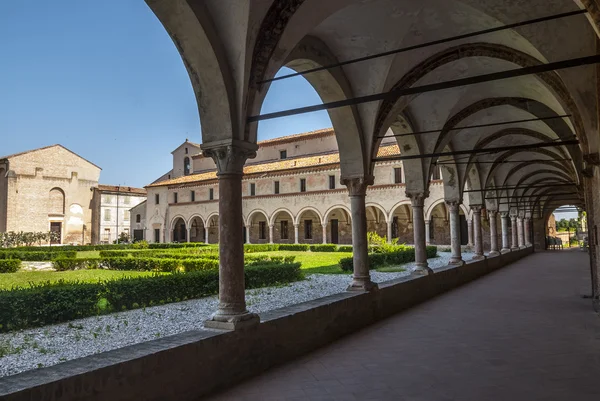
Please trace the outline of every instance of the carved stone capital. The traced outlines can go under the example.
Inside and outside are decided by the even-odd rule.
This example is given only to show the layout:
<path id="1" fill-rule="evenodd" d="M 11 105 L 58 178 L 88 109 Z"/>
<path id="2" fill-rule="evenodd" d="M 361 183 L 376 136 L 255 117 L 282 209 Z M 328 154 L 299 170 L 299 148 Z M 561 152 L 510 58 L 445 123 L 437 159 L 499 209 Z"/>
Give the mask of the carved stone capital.
<path id="1" fill-rule="evenodd" d="M 483 206 L 481 205 L 470 205 L 471 210 L 476 214 L 480 214 L 483 208 Z"/>
<path id="2" fill-rule="evenodd" d="M 445 200 L 445 203 L 450 212 L 458 212 L 461 202 L 458 200 Z"/>
<path id="3" fill-rule="evenodd" d="M 350 196 L 365 196 L 367 187 L 374 183 L 374 176 L 362 176 L 358 177 L 341 177 L 341 184 L 347 186 Z"/>
<path id="4" fill-rule="evenodd" d="M 424 201 L 429 195 L 429 191 L 413 192 L 406 191 L 406 195 L 411 201 L 412 208 L 413 207 L 421 207 L 421 209 L 424 205 Z"/>
<path id="5" fill-rule="evenodd" d="M 505 211 L 501 212 L 500 213 L 501 217 L 504 218 L 508 218 L 509 216 L 509 212 Z"/>
<path id="6" fill-rule="evenodd" d="M 243 146 L 239 146 L 235 143 L 231 142 L 230 143 L 220 144 L 213 146 L 209 144 L 202 147 L 204 155 L 212 158 L 217 166 L 217 175 L 239 175 L 243 174 L 243 168 L 247 159 L 256 157 L 256 145 L 245 142 Z"/>
<path id="7" fill-rule="evenodd" d="M 498 210 L 494 210 L 488 209 L 487 211 L 488 217 L 493 219 L 494 218 L 495 218 L 498 212 L 496 211 Z"/>

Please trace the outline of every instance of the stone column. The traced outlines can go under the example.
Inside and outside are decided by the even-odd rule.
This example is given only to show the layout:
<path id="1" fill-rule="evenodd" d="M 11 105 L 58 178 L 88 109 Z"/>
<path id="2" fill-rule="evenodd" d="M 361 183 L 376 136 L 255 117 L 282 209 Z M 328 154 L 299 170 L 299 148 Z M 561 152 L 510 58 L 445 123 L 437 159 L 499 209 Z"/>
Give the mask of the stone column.
<path id="1" fill-rule="evenodd" d="M 251 244 L 250 235 L 250 226 L 245 226 L 244 228 L 246 231 L 246 242 L 247 244 Z"/>
<path id="2" fill-rule="evenodd" d="M 327 224 L 322 224 L 322 234 L 323 238 L 322 242 L 323 244 L 327 244 Z"/>
<path id="3" fill-rule="evenodd" d="M 299 244 L 299 224 L 294 224 L 294 228 L 295 244 Z"/>
<path id="4" fill-rule="evenodd" d="M 234 144 L 235 143 L 213 147 L 206 145 L 202 148 L 204 155 L 212 157 L 216 164 L 219 183 L 219 232 L 220 236 L 219 247 L 219 306 L 215 314 L 205 323 L 205 327 L 229 330 L 234 330 L 244 326 L 259 324 L 259 315 L 249 313 L 246 308 L 245 298 L 244 253 L 242 233 L 243 222 L 242 209 L 242 182 L 243 167 L 247 158 L 255 156 L 256 145 L 247 143 Z"/>
<path id="5" fill-rule="evenodd" d="M 355 178 L 342 178 L 342 184 L 347 186 L 349 194 L 351 206 L 352 239 L 353 251 L 353 280 L 347 291 L 371 291 L 377 289 L 377 284 L 373 283 L 370 278 L 368 255 L 367 228 L 367 222 L 365 198 L 367 186 L 373 184 L 373 177 L 359 177 Z"/>
<path id="6" fill-rule="evenodd" d="M 391 220 L 386 222 L 387 224 L 387 242 L 391 244 L 393 239 L 392 237 L 393 231 L 393 220 Z"/>
<path id="7" fill-rule="evenodd" d="M 191 228 L 186 228 L 187 232 L 186 241 L 188 243 L 190 242 L 191 230 Z"/>
<path id="8" fill-rule="evenodd" d="M 510 216 L 511 220 L 511 246 L 511 250 L 517 250 L 518 248 L 517 235 L 518 235 L 517 224 L 517 216 L 512 215 Z"/>
<path id="9" fill-rule="evenodd" d="M 460 220 L 459 207 L 460 201 L 445 201 L 448 208 L 450 217 L 450 229 L 451 245 L 452 255 L 449 264 L 454 265 L 463 265 L 464 261 L 461 254 Z"/>
<path id="10" fill-rule="evenodd" d="M 472 218 L 468 218 L 467 220 L 468 232 L 468 246 L 469 246 L 473 247 L 474 243 L 473 236 L 473 223 Z"/>
<path id="11" fill-rule="evenodd" d="M 525 216 L 524 221 L 524 238 L 525 246 L 528 247 L 532 245 L 531 238 L 531 219 Z"/>
<path id="12" fill-rule="evenodd" d="M 208 228 L 206 227 L 203 228 L 204 234 L 204 241 L 207 245 L 209 243 L 208 236 Z"/>
<path id="13" fill-rule="evenodd" d="M 274 225 L 269 225 L 269 243 L 272 244 L 274 243 Z"/>
<path id="14" fill-rule="evenodd" d="M 524 233 L 523 218 L 519 216 L 517 219 L 518 240 L 518 247 L 521 249 L 525 247 L 524 244 Z"/>
<path id="15" fill-rule="evenodd" d="M 485 259 L 483 251 L 482 225 L 481 217 L 481 213 L 482 205 L 472 205 L 471 208 L 473 211 L 473 221 L 474 243 L 474 254 L 473 260 L 480 260 Z"/>
<path id="16" fill-rule="evenodd" d="M 502 241 L 502 246 L 501 253 L 505 253 L 510 251 L 509 234 L 509 216 L 508 212 L 501 212 L 501 219 Z"/>
<path id="17" fill-rule="evenodd" d="M 498 249 L 497 216 L 497 210 L 488 210 L 489 223 L 490 227 L 490 251 L 489 256 L 496 256 L 500 254 Z"/>
<path id="18" fill-rule="evenodd" d="M 425 240 L 427 245 L 429 245 L 431 243 L 430 230 L 430 220 L 425 220 Z"/>
<path id="19" fill-rule="evenodd" d="M 413 274 L 425 275 L 434 273 L 428 266 L 426 251 L 426 229 L 424 215 L 424 199 L 428 197 L 429 193 L 425 192 L 412 193 L 406 192 L 407 197 L 411 199 L 411 203 L 413 214 L 413 227 L 414 237 L 415 259 L 415 267 Z"/>

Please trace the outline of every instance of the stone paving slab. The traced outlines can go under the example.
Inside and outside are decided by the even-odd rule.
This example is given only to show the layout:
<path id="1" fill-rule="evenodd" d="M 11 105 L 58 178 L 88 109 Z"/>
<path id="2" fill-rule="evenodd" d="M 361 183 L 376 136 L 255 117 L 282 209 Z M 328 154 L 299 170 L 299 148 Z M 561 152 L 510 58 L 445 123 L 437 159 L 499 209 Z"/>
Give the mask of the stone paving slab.
<path id="1" fill-rule="evenodd" d="M 578 250 L 537 253 L 495 273 L 379 323 L 295 361 L 261 375 L 226 392 L 206 399 L 212 401 L 239 400 L 321 400 L 474 401 L 570 401 L 600 401 L 600 317 L 593 311 L 590 301 L 580 297 L 589 291 L 589 259 L 587 254 Z"/>

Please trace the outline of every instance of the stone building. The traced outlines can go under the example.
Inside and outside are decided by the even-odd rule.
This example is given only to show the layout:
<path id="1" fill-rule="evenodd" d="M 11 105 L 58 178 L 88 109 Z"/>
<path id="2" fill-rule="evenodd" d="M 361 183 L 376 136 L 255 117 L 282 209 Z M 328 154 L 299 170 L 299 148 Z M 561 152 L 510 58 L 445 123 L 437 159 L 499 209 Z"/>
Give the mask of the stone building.
<path id="1" fill-rule="evenodd" d="M 329 243 L 352 244 L 350 203 L 347 187 L 340 185 L 340 158 L 333 128 L 317 131 L 283 137 L 260 142 L 256 158 L 246 164 L 242 185 L 244 224 L 240 229 L 246 243 Z M 198 146 L 186 140 L 173 154 L 173 170 L 148 186 L 148 201 L 145 207 L 144 225 L 138 223 L 137 230 L 144 228 L 144 237 L 152 242 L 218 242 L 218 206 L 219 194 L 215 164 L 213 160 L 204 156 Z M 366 193 L 368 230 L 403 243 L 413 243 L 412 212 L 409 199 L 405 194 L 405 179 L 402 161 L 377 162 L 374 171 L 374 183 Z M 425 204 L 426 237 L 430 244 L 450 244 L 447 209 L 445 204 L 440 169 L 434 169 L 431 179 L 430 195 Z M 397 142 L 386 139 L 379 151 L 380 157 L 400 154 Z M 463 244 L 468 242 L 467 206 L 460 209 Z"/>
<path id="2" fill-rule="evenodd" d="M 146 189 L 121 186 L 98 185 L 94 190 L 94 194 L 92 203 L 93 213 L 93 228 L 92 243 L 108 244 L 112 243 L 119 238 L 122 233 L 130 237 L 133 233 L 130 229 L 131 220 L 130 209 L 145 201 L 146 199 Z"/>
<path id="3" fill-rule="evenodd" d="M 43 232 L 54 231 L 60 234 L 57 243 L 72 243 L 79 244 L 92 242 L 92 210 L 91 205 L 94 189 L 98 184 L 101 168 L 60 145 L 53 145 L 0 158 L 0 232 L 18 231 L 31 232 Z"/>
<path id="4" fill-rule="evenodd" d="M 82 244 L 110 242 L 117 238 L 117 232 L 129 233 L 130 220 L 129 209 L 145 200 L 146 190 L 137 188 L 98 185 L 101 168 L 71 151 L 60 145 L 53 145 L 0 158 L 0 232 L 57 232 L 59 240 L 52 242 L 58 244 Z"/>

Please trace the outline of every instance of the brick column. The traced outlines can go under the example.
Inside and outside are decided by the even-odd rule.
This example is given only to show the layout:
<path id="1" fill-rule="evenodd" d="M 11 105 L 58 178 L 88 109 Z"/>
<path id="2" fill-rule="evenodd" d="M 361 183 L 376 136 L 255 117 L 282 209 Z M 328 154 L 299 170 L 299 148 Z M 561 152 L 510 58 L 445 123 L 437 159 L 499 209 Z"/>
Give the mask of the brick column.
<path id="1" fill-rule="evenodd" d="M 373 183 L 373 177 L 358 177 L 356 178 L 342 178 L 341 183 L 347 186 L 349 194 L 351 206 L 352 237 L 353 253 L 353 280 L 347 291 L 371 291 L 377 289 L 377 285 L 370 280 L 368 253 L 367 230 L 367 223 L 365 197 L 367 187 Z"/>
<path id="2" fill-rule="evenodd" d="M 413 214 L 413 228 L 414 236 L 415 258 L 415 267 L 413 274 L 423 275 L 432 274 L 433 272 L 428 266 L 426 250 L 426 232 L 424 214 L 424 199 L 430 195 L 426 192 L 421 192 L 411 193 L 407 192 L 406 196 L 411 199 L 411 203 Z"/>
<path id="3" fill-rule="evenodd" d="M 220 145 L 213 147 L 208 144 L 202 147 L 204 155 L 212 157 L 216 164 L 219 183 L 219 232 L 220 236 L 219 247 L 219 305 L 215 314 L 205 323 L 206 327 L 229 330 L 234 330 L 244 326 L 258 324 L 259 320 L 258 315 L 247 312 L 245 300 L 244 255 L 242 232 L 243 223 L 242 210 L 242 183 L 243 167 L 248 157 L 255 157 L 256 145 L 244 142 L 238 144 L 234 142 L 226 145 Z"/>
<path id="4" fill-rule="evenodd" d="M 473 260 L 480 260 L 485 259 L 483 251 L 483 242 L 481 213 L 482 207 L 481 205 L 472 205 L 471 208 L 473 211 L 473 219 L 474 245 L 474 254 Z"/>
<path id="5" fill-rule="evenodd" d="M 462 259 L 461 250 L 460 222 L 460 213 L 459 206 L 461 202 L 457 201 L 446 201 L 450 216 L 450 229 L 451 245 L 452 255 L 449 264 L 454 265 L 462 265 L 466 262 Z"/>

